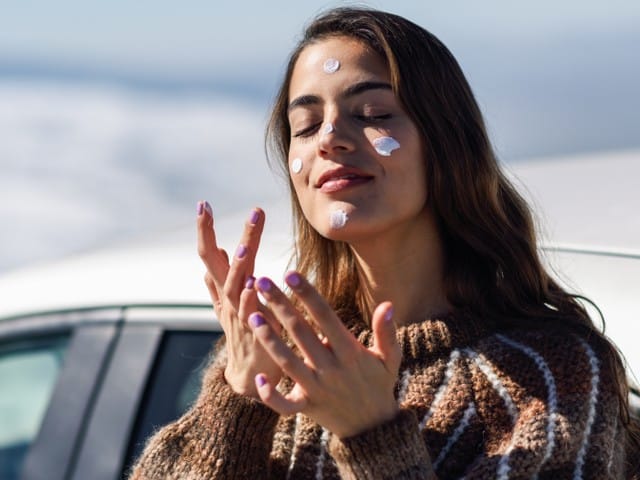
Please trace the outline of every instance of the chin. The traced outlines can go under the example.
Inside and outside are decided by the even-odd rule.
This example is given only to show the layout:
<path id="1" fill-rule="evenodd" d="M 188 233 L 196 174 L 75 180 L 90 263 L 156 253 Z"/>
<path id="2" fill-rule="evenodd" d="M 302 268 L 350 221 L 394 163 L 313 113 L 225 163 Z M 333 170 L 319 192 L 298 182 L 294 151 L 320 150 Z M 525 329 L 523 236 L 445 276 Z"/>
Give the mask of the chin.
<path id="1" fill-rule="evenodd" d="M 349 223 L 340 228 L 333 228 L 325 226 L 321 229 L 315 229 L 319 234 L 328 240 L 348 243 L 350 244 L 357 243 L 359 239 L 370 238 L 373 233 L 367 229 L 364 230 L 354 223 L 349 224 Z"/>

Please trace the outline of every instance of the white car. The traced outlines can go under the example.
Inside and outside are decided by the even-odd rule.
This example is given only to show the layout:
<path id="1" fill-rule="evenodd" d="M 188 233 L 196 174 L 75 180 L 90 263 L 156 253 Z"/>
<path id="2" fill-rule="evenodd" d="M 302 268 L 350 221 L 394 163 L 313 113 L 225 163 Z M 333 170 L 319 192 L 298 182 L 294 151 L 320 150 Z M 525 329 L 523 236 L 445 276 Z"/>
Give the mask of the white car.
<path id="1" fill-rule="evenodd" d="M 23 269 L 0 278 L 0 479 L 120 479 L 138 453 L 145 438 L 159 426 L 179 416 L 194 398 L 199 386 L 199 373 L 213 344 L 221 334 L 202 280 L 204 271 L 196 252 L 194 229 L 153 244 L 148 242 L 69 258 L 54 263 Z M 509 167 L 543 219 L 543 254 L 562 282 L 574 292 L 594 300 L 605 318 L 607 334 L 617 343 L 629 364 L 629 372 L 640 372 L 640 350 L 636 347 L 640 325 L 640 195 L 636 189 L 640 172 L 640 151 L 522 163 Z M 288 205 L 265 206 L 267 225 L 255 271 L 279 280 L 286 269 L 291 241 Z M 238 240 L 246 212 L 215 221 L 220 244 L 232 251 Z M 637 394 L 631 400 L 638 410 Z M 597 311 L 592 309 L 596 322 L 600 319 Z"/>

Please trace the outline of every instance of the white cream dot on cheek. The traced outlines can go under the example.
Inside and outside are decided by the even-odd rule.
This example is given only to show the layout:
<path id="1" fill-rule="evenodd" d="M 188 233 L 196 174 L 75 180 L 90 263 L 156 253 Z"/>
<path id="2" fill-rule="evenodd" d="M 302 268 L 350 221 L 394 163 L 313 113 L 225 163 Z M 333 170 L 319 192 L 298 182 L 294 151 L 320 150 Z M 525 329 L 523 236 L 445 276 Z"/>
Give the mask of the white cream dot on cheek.
<path id="1" fill-rule="evenodd" d="M 302 158 L 297 157 L 295 158 L 294 158 L 291 164 L 291 171 L 296 174 L 300 173 L 302 171 L 303 163 L 301 159 Z"/>
<path id="2" fill-rule="evenodd" d="M 340 209 L 330 212 L 330 225 L 332 229 L 340 229 L 344 227 L 348 220 L 348 214 L 343 210 Z"/>
<path id="3" fill-rule="evenodd" d="M 398 141 L 392 137 L 385 136 L 374 139 L 372 143 L 375 149 L 380 155 L 385 156 L 390 156 L 392 152 L 401 147 Z"/>

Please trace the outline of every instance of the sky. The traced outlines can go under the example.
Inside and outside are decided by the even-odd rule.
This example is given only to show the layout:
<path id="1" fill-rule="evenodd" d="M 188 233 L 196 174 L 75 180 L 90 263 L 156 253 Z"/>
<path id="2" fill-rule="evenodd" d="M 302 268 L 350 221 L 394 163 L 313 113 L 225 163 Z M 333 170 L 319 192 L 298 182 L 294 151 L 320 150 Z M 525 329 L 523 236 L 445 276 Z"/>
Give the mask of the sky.
<path id="1" fill-rule="evenodd" d="M 0 33 L 0 168 L 0 272 L 145 235 L 151 238 L 190 224 L 197 199 L 208 198 L 218 213 L 252 206 L 283 194 L 282 182 L 267 169 L 261 137 L 266 115 L 288 55 L 306 22 L 317 12 L 342 2 L 247 1 L 243 2 L 115 0 L 109 2 L 20 0 L 1 0 Z M 464 69 L 485 115 L 497 153 L 505 163 L 550 156 L 640 148 L 640 111 L 638 46 L 640 42 L 640 1 L 562 1 L 512 2 L 504 0 L 435 2 L 394 0 L 366 3 L 402 15 L 429 29 L 448 45 Z"/>
<path id="2" fill-rule="evenodd" d="M 487 115 L 494 139 L 507 159 L 583 150 L 620 148 L 637 144 L 638 124 L 633 125 L 640 102 L 635 87 L 640 81 L 640 65 L 635 56 L 640 39 L 640 3 L 632 0 L 555 2 L 548 0 L 533 2 L 486 1 L 417 2 L 400 0 L 372 2 L 367 4 L 404 15 L 431 30 L 448 45 L 461 63 Z M 117 83 L 160 90 L 214 91 L 239 98 L 266 109 L 278 83 L 286 56 L 305 24 L 316 12 L 338 3 L 278 1 L 213 2 L 198 0 L 181 3 L 162 0 L 91 2 L 64 0 L 53 2 L 26 0 L 4 2 L 0 25 L 0 77 L 50 77 L 68 81 Z"/>

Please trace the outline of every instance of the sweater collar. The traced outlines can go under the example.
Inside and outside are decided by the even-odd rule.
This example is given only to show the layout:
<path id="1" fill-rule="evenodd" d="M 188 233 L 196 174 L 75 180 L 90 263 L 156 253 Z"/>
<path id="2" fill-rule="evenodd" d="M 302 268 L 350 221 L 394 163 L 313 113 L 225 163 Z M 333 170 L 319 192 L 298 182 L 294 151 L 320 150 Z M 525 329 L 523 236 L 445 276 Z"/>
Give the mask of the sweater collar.
<path id="1" fill-rule="evenodd" d="M 480 321 L 476 318 L 457 312 L 428 319 L 423 321 L 402 326 L 397 329 L 397 337 L 403 352 L 403 363 L 411 363 L 412 359 L 423 361 L 428 358 L 439 357 L 457 348 L 462 348 L 476 342 L 480 338 L 484 337 L 493 329 L 490 321 Z M 349 329 L 363 345 L 371 346 L 373 342 L 373 336 L 371 328 L 362 321 L 360 317 L 353 317 L 345 323 Z"/>

